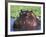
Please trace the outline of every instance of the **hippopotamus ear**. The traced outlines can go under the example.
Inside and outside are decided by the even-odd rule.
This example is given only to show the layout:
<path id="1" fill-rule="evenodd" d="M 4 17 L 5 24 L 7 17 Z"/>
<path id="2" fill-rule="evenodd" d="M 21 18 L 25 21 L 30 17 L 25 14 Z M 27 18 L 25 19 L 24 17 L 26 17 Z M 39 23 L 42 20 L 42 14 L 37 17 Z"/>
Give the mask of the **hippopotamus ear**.
<path id="1" fill-rule="evenodd" d="M 34 13 L 33 12 L 32 9 L 30 12 Z"/>
<path id="2" fill-rule="evenodd" d="M 22 13 L 22 10 L 21 11 Z"/>
<path id="3" fill-rule="evenodd" d="M 24 11 L 20 10 L 20 15 L 22 15 L 22 12 Z"/>

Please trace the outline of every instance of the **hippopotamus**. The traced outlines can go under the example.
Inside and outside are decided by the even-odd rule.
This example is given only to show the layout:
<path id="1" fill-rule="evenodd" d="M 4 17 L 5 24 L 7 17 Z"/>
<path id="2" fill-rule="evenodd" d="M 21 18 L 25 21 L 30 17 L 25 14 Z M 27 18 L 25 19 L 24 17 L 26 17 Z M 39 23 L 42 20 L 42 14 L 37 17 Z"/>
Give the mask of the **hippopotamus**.
<path id="1" fill-rule="evenodd" d="M 20 17 L 18 17 L 18 19 L 16 21 L 16 25 L 14 25 L 14 29 L 16 29 L 16 31 L 20 31 L 31 30 L 39 30 L 41 26 L 40 24 L 40 20 L 38 19 L 37 18 L 35 14 L 34 15 L 33 11 L 27 11 L 29 10 L 23 11 L 21 9 Z"/>

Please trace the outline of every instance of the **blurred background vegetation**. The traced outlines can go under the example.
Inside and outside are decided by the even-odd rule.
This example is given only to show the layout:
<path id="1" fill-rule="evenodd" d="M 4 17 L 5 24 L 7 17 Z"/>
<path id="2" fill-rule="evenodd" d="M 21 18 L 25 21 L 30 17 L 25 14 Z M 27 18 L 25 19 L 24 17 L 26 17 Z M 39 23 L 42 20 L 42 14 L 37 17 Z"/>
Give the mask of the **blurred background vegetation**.
<path id="1" fill-rule="evenodd" d="M 19 12 L 20 14 L 21 10 L 30 10 L 31 11 L 32 10 L 36 16 L 41 16 L 41 7 L 39 6 L 28 6 L 16 5 L 11 5 L 10 8 L 11 16 L 16 17 L 14 18 L 19 17 Z"/>

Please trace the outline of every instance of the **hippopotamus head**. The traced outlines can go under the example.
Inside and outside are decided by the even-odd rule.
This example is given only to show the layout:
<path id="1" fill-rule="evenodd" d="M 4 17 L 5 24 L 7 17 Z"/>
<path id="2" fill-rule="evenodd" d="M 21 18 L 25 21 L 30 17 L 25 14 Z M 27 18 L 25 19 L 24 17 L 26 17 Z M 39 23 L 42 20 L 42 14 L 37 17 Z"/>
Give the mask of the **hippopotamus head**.
<path id="1" fill-rule="evenodd" d="M 38 24 L 39 21 L 37 20 L 36 15 L 32 12 L 34 11 L 27 11 L 29 10 L 23 11 L 21 9 L 21 15 L 19 19 L 16 24 L 16 29 L 19 30 L 35 30 L 37 28 Z"/>

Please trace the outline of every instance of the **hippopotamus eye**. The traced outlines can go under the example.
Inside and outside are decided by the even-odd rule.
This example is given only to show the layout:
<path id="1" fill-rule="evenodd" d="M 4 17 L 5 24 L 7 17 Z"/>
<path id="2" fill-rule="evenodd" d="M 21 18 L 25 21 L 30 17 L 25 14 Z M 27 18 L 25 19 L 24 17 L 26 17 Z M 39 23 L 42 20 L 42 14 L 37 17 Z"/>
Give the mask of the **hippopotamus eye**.
<path id="1" fill-rule="evenodd" d="M 26 12 L 23 12 L 24 15 Z"/>

